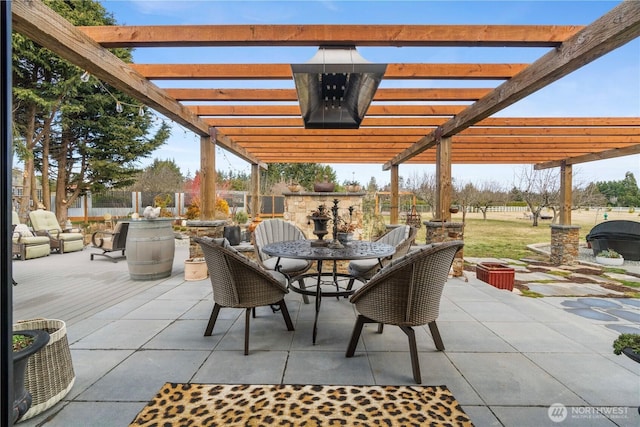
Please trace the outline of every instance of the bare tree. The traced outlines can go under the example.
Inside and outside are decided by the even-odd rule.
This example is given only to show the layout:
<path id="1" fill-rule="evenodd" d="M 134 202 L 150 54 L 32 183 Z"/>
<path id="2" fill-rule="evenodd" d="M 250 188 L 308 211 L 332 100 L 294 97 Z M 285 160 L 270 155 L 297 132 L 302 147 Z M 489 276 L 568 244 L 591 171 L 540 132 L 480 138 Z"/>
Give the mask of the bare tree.
<path id="1" fill-rule="evenodd" d="M 494 181 L 485 181 L 480 186 L 475 195 L 473 206 L 482 212 L 483 216 L 483 220 L 487 220 L 487 214 L 489 207 L 494 206 L 503 201 L 503 195 L 504 193 L 500 185 Z"/>
<path id="2" fill-rule="evenodd" d="M 559 172 L 555 169 L 534 170 L 533 167 L 526 166 L 521 169 L 516 178 L 517 180 L 514 185 L 522 199 L 526 202 L 532 213 L 532 226 L 538 226 L 538 219 L 543 208 L 548 207 L 554 209 L 554 218 L 556 210 L 553 208 L 558 206 L 559 190 Z"/>
<path id="3" fill-rule="evenodd" d="M 435 208 L 436 194 L 436 179 L 435 175 L 424 172 L 421 176 L 415 171 L 406 182 L 405 187 L 406 189 L 415 193 L 417 197 L 425 201 L 427 205 L 431 208 L 433 214 Z"/>
<path id="4" fill-rule="evenodd" d="M 472 183 L 467 183 L 463 185 L 459 184 L 454 185 L 454 199 L 459 206 L 462 211 L 462 221 L 465 222 L 468 208 L 473 206 L 477 198 L 478 190 Z"/>

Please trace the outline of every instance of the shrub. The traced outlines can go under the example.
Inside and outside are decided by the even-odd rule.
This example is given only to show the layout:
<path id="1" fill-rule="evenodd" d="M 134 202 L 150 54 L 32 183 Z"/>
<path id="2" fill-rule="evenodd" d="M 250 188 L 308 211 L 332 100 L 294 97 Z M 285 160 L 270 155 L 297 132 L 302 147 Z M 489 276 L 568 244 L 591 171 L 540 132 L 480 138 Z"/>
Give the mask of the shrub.
<path id="1" fill-rule="evenodd" d="M 621 354 L 624 348 L 631 348 L 635 353 L 640 353 L 640 334 L 620 334 L 618 338 L 613 342 L 614 354 L 619 355 Z"/>

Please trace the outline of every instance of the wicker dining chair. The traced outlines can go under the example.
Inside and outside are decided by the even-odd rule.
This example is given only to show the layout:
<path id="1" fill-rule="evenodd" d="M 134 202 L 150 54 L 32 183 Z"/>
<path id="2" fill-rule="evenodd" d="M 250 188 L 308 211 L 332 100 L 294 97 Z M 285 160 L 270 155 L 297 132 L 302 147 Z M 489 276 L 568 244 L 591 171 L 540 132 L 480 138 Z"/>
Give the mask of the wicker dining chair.
<path id="1" fill-rule="evenodd" d="M 211 336 L 220 308 L 245 308 L 245 331 L 244 354 L 248 356 L 249 344 L 250 320 L 252 310 L 255 318 L 255 307 L 264 306 L 278 306 L 283 315 L 287 330 L 293 331 L 294 327 L 283 296 L 288 293 L 286 277 L 278 272 L 265 270 L 260 266 L 237 252 L 232 248 L 227 239 L 195 238 L 194 241 L 198 243 L 202 249 L 208 269 L 213 291 L 214 305 L 204 336 Z"/>
<path id="2" fill-rule="evenodd" d="M 411 246 L 414 242 L 417 234 L 418 228 L 407 225 L 402 225 L 393 229 L 375 241 L 388 244 L 396 248 L 395 253 L 391 256 L 380 260 L 374 259 L 354 260 L 349 263 L 348 268 L 348 272 L 351 277 L 348 282 L 347 289 L 351 290 L 356 279 L 364 283 L 373 277 L 381 268 L 388 264 L 393 260 L 401 258 L 409 252 Z"/>
<path id="3" fill-rule="evenodd" d="M 260 222 L 254 231 L 254 249 L 259 263 L 267 270 L 275 270 L 277 262 L 278 271 L 284 274 L 289 280 L 304 273 L 311 268 L 312 262 L 304 259 L 283 258 L 273 257 L 263 252 L 262 248 L 268 244 L 282 241 L 301 240 L 306 240 L 305 234 L 295 225 L 279 219 L 271 219 Z M 304 280 L 300 279 L 298 282 L 301 289 L 305 288 Z M 307 304 L 309 303 L 307 295 L 303 295 L 303 301 Z"/>
<path id="4" fill-rule="evenodd" d="M 456 241 L 437 243 L 410 253 L 394 261 L 384 268 L 353 294 L 350 299 L 359 313 L 353 331 L 346 353 L 346 357 L 353 356 L 365 323 L 379 323 L 378 333 L 382 333 L 382 326 L 386 324 L 399 326 L 408 337 L 414 381 L 421 384 L 421 378 L 414 326 L 428 325 L 436 347 L 440 351 L 445 349 L 436 324 L 443 288 L 448 276 L 455 255 L 463 246 L 463 241 Z"/>

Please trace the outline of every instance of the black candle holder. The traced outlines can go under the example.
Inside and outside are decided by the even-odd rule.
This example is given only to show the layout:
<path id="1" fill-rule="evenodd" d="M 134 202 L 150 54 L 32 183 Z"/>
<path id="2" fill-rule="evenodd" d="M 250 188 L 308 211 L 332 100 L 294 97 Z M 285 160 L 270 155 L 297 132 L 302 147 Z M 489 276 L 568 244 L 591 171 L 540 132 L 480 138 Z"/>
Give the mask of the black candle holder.
<path id="1" fill-rule="evenodd" d="M 338 211 L 338 206 L 339 200 L 334 198 L 333 205 L 331 209 L 333 217 L 333 240 L 329 243 L 328 247 L 332 249 L 339 249 L 344 248 L 344 245 L 339 241 L 337 237 L 339 220 Z"/>

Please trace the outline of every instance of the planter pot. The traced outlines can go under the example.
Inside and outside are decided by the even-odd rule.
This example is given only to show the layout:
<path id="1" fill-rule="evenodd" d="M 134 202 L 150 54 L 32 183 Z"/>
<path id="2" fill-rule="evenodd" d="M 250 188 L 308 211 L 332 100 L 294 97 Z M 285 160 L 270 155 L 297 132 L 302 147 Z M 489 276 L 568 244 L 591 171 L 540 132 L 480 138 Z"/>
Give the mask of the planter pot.
<path id="1" fill-rule="evenodd" d="M 301 190 L 301 186 L 297 184 L 292 184 L 287 186 L 290 192 L 299 192 Z"/>
<path id="2" fill-rule="evenodd" d="M 335 183 L 325 182 L 317 182 L 319 183 L 314 183 L 314 192 L 333 192 L 335 188 Z"/>
<path id="3" fill-rule="evenodd" d="M 450 207 L 449 210 L 449 212 L 454 214 L 459 212 L 459 208 L 457 207 Z"/>
<path id="4" fill-rule="evenodd" d="M 194 258 L 185 260 L 184 272 L 186 281 L 196 281 L 206 279 L 208 276 L 208 271 L 206 263 L 204 258 Z"/>
<path id="5" fill-rule="evenodd" d="M 247 229 L 250 233 L 254 233 L 253 232 L 258 225 L 258 224 L 262 222 L 262 218 L 258 217 L 257 217 L 252 220 L 252 222 L 248 225 Z"/>
<path id="6" fill-rule="evenodd" d="M 512 291 L 514 286 L 514 282 L 515 270 L 504 264 L 496 263 L 479 263 L 476 267 L 476 274 L 477 278 L 497 288 Z"/>
<path id="7" fill-rule="evenodd" d="M 627 347 L 622 350 L 623 354 L 624 354 L 628 357 L 636 362 L 640 363 L 640 354 L 633 351 L 632 348 Z"/>
<path id="8" fill-rule="evenodd" d="M 49 335 L 46 331 L 38 330 L 23 330 L 14 333 L 14 335 L 23 335 L 32 337 L 34 340 L 31 345 L 19 351 L 13 352 L 13 414 L 12 418 L 14 423 L 23 417 L 29 409 L 32 403 L 32 395 L 25 386 L 25 376 L 29 359 L 43 348 L 49 342 Z"/>
<path id="9" fill-rule="evenodd" d="M 361 186 L 359 185 L 348 185 L 346 188 L 347 192 L 357 192 L 361 191 Z"/>
<path id="10" fill-rule="evenodd" d="M 225 226 L 223 232 L 223 236 L 229 241 L 230 245 L 235 246 L 239 245 L 241 238 L 241 233 L 240 226 Z"/>
<path id="11" fill-rule="evenodd" d="M 127 262 L 131 279 L 136 280 L 153 280 L 167 277 L 171 275 L 175 251 L 175 239 L 172 224 L 172 219 L 162 219 L 157 219 L 130 220 L 126 242 Z"/>
<path id="12" fill-rule="evenodd" d="M 346 244 L 351 241 L 352 241 L 353 237 L 353 233 L 338 232 L 337 234 L 337 238 L 340 243 L 345 244 Z"/>
<path id="13" fill-rule="evenodd" d="M 596 256 L 596 262 L 603 265 L 612 266 L 622 266 L 624 263 L 624 258 L 612 258 L 602 257 Z"/>
<path id="14" fill-rule="evenodd" d="M 24 379 L 25 387 L 32 394 L 32 404 L 21 420 L 26 420 L 39 414 L 52 407 L 66 396 L 73 386 L 76 379 L 67 337 L 66 325 L 64 321 L 55 319 L 32 319 L 18 322 L 12 326 L 14 333 L 21 333 L 25 330 L 31 330 L 44 331 L 50 338 L 45 347 L 30 358 L 27 365 Z"/>

